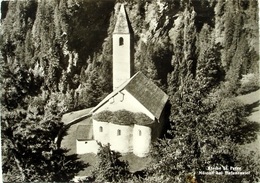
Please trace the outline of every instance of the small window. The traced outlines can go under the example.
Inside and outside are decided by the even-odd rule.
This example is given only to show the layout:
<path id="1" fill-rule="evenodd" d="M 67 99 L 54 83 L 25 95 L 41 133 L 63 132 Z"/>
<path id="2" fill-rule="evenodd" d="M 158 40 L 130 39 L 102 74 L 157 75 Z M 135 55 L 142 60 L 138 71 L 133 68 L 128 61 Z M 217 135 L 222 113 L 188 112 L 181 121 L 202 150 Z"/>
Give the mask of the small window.
<path id="1" fill-rule="evenodd" d="M 99 132 L 103 132 L 103 127 L 101 125 L 99 128 Z"/>
<path id="2" fill-rule="evenodd" d="M 121 36 L 119 39 L 119 46 L 125 45 L 124 44 L 124 40 Z"/>
<path id="3" fill-rule="evenodd" d="M 118 129 L 117 132 L 117 136 L 120 136 L 121 134 L 121 130 Z"/>
<path id="4" fill-rule="evenodd" d="M 139 136 L 143 135 L 142 134 L 141 130 L 138 130 Z"/>

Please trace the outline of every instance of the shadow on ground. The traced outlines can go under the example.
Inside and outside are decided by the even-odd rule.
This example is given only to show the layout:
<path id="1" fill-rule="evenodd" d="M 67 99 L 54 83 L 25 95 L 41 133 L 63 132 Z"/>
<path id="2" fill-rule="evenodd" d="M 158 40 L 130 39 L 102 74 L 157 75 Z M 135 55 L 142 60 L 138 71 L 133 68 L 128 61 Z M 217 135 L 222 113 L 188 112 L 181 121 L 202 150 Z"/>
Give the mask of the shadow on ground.
<path id="1" fill-rule="evenodd" d="M 260 106 L 260 102 L 259 104 L 260 100 L 259 100 L 257 101 L 256 101 L 250 104 L 246 104 L 245 107 L 246 111 L 248 112 L 248 116 L 255 112 L 256 112 L 260 109 L 257 108 Z"/>

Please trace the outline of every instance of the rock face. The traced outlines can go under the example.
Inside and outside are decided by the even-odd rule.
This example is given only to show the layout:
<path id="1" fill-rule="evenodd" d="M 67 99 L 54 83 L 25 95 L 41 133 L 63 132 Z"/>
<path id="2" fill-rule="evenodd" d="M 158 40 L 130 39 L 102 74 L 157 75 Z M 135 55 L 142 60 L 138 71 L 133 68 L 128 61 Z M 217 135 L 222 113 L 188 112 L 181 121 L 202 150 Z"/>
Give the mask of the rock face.
<path id="1" fill-rule="evenodd" d="M 116 21 L 113 15 L 120 10 L 119 3 L 111 1 L 97 2 L 72 0 L 67 2 L 51 1 L 32 1 L 2 2 L 2 49 L 4 61 L 13 64 L 24 65 L 43 80 L 41 86 L 46 90 L 52 93 L 60 93 L 74 104 L 65 108 L 80 108 L 94 106 L 104 96 L 112 90 L 112 37 Z M 133 1 L 125 3 L 134 34 L 134 72 L 141 71 L 156 82 L 165 91 L 173 92 L 177 90 L 189 75 L 196 76 L 205 64 L 205 59 L 212 57 L 214 62 L 221 67 L 222 73 L 216 69 L 216 75 L 223 74 L 221 80 L 225 79 L 232 82 L 238 82 L 242 74 L 254 73 L 258 72 L 258 32 L 257 1 L 232 2 L 228 1 L 192 1 L 188 4 L 184 1 Z M 77 88 L 78 95 L 74 94 Z"/>
<path id="2" fill-rule="evenodd" d="M 1 95 L 1 106 L 4 112 L 1 117 L 8 118 L 12 128 L 13 123 L 19 124 L 25 117 L 32 122 L 40 121 L 39 117 L 44 115 L 48 121 L 48 116 L 58 116 L 58 114 L 95 106 L 113 90 L 112 83 L 112 37 L 116 21 L 115 16 L 120 10 L 119 5 L 122 0 L 108 1 L 69 0 L 65 1 L 37 0 L 21 1 L 1 1 L 0 48 Z M 131 23 L 133 32 L 133 52 L 131 52 L 134 62 L 133 74 L 140 71 L 168 95 L 170 99 L 170 105 L 174 104 L 175 98 L 182 99 L 184 92 L 178 96 L 178 91 L 187 88 L 184 84 L 191 83 L 195 78 L 202 91 L 208 91 L 218 96 L 217 89 L 224 88 L 226 94 L 236 94 L 247 93 L 258 88 L 259 77 L 259 41 L 258 0 L 241 0 L 237 1 L 221 0 L 184 0 L 176 1 L 154 0 L 130 0 L 124 3 Z M 4 141 L 2 151 L 5 156 L 8 152 L 9 141 Z M 20 134 L 19 128 L 14 128 L 12 133 L 7 127 L 7 135 Z M 3 164 L 8 165 L 11 159 L 6 157 Z M 19 118 L 13 120 L 13 114 L 18 114 Z M 25 130 L 24 140 L 29 136 Z M 173 116 L 175 111 L 171 110 L 169 115 Z M 122 43 L 119 36 L 118 44 Z M 132 132 L 139 134 L 139 130 Z M 149 129 L 144 133 L 149 134 Z M 181 101 L 177 101 L 182 106 Z"/>

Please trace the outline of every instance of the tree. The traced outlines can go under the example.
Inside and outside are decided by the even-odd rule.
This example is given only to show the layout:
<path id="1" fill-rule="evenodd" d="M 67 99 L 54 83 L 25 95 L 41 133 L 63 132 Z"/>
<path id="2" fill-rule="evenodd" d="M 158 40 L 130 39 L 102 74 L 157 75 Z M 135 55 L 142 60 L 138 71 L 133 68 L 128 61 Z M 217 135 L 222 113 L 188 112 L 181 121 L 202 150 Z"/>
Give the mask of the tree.
<path id="1" fill-rule="evenodd" d="M 56 145 L 54 141 L 62 125 L 59 118 L 54 117 L 41 119 L 42 118 L 31 119 L 26 113 L 26 111 L 20 111 L 20 113 L 11 112 L 9 113 L 5 111 L 2 121 L 2 137 L 5 148 L 3 150 L 6 161 L 3 162 L 3 172 L 5 181 L 19 181 L 23 182 L 32 181 L 69 181 L 81 170 L 86 166 L 83 162 L 77 160 L 77 155 L 66 155 L 67 150 L 56 148 Z M 13 175 L 13 171 L 18 173 Z M 12 121 L 12 126 L 10 123 Z"/>
<path id="2" fill-rule="evenodd" d="M 210 47 L 202 52 L 200 57 L 199 58 L 196 71 L 196 76 L 198 81 L 200 81 L 200 85 L 202 88 L 200 89 L 204 88 L 202 92 L 206 92 L 207 90 L 211 90 L 215 87 L 216 88 L 219 84 L 221 80 L 222 82 L 225 76 L 221 63 L 219 48 L 216 46 L 212 46 L 214 47 Z"/>
<path id="3" fill-rule="evenodd" d="M 179 26 L 177 30 L 177 35 L 174 42 L 173 43 L 173 48 L 172 65 L 173 71 L 169 74 L 168 79 L 168 92 L 170 95 L 174 95 L 174 93 L 179 89 L 177 88 L 182 87 L 182 86 L 190 76 L 194 77 L 196 72 L 196 65 L 197 61 L 196 56 L 197 58 L 196 49 L 196 28 L 195 24 L 196 12 L 195 12 L 193 7 L 188 3 L 185 8 L 183 14 L 186 15 L 182 17 L 181 22 L 178 26 Z"/>
<path id="4" fill-rule="evenodd" d="M 79 97 L 78 102 L 79 107 L 92 107 L 98 104 L 99 101 L 104 97 L 106 93 L 103 92 L 106 87 L 105 80 L 103 77 L 98 74 L 98 70 L 97 69 L 93 69 L 95 70 L 91 71 L 89 77 L 84 85 L 82 85 L 78 92 L 79 93 Z"/>
<path id="5" fill-rule="evenodd" d="M 203 86 L 200 86 L 199 81 L 189 79 L 181 89 L 171 98 L 172 110 L 171 114 L 172 128 L 168 131 L 174 138 L 160 140 L 154 147 L 152 154 L 154 161 L 148 169 L 146 181 L 183 182 L 188 182 L 192 180 L 200 182 L 212 182 L 216 181 L 215 177 L 200 175 L 198 171 L 207 171 L 207 167 L 221 167 L 240 166 L 246 163 L 241 156 L 238 144 L 254 140 L 257 129 L 253 130 L 249 128 L 251 124 L 245 119 L 246 115 L 242 105 L 229 99 L 219 99 L 204 92 Z M 260 166 L 250 170 L 253 174 L 236 177 L 232 177 L 225 175 L 221 178 L 222 182 L 230 182 L 246 180 L 256 180 Z M 253 157 L 247 156 L 251 162 L 255 162 Z M 250 167 L 243 167 L 247 169 Z"/>
<path id="6" fill-rule="evenodd" d="M 1 100 L 2 107 L 1 116 L 1 125 L 3 161 L 3 175 L 5 181 L 15 182 L 34 181 L 68 181 L 72 179 L 78 171 L 82 170 L 85 166 L 82 162 L 78 161 L 77 155 L 67 155 L 66 150 L 57 148 L 54 141 L 60 129 L 63 125 L 60 121 L 61 113 L 54 108 L 55 110 L 43 108 L 48 101 L 48 97 L 43 96 L 40 95 L 40 88 L 41 84 L 33 74 L 24 67 L 15 63 L 12 65 L 6 64 L 3 70 L 3 78 L 1 92 L 2 95 Z"/>
<path id="7" fill-rule="evenodd" d="M 97 154 L 99 158 L 98 166 L 96 170 L 94 170 L 93 175 L 95 181 L 100 182 L 124 182 L 129 178 L 130 178 L 129 166 L 127 162 L 120 160 L 121 154 L 110 149 L 110 144 L 103 146 L 99 143 L 100 147 L 98 154 Z"/>

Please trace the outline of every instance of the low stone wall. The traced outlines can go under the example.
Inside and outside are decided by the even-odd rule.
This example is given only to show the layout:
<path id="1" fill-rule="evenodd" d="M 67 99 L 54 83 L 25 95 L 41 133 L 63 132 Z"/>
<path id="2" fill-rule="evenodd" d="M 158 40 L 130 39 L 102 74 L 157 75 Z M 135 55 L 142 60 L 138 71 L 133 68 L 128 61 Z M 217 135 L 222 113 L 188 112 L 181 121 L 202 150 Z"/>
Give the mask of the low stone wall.
<path id="1" fill-rule="evenodd" d="M 76 150 L 77 154 L 93 153 L 97 154 L 99 146 L 98 145 L 96 141 L 94 140 L 76 140 L 76 144 L 77 152 Z"/>

